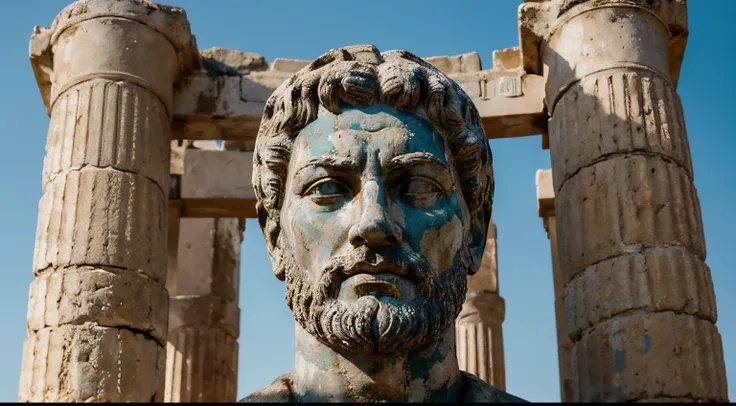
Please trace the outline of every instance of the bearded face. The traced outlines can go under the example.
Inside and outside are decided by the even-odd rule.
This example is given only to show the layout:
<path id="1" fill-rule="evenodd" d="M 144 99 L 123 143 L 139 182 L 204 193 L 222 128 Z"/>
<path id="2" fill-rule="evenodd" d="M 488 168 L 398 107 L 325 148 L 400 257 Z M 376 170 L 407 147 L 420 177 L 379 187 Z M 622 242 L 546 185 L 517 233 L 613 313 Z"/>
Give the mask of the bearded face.
<path id="1" fill-rule="evenodd" d="M 281 221 L 282 225 L 281 250 L 286 279 L 287 302 L 301 326 L 320 341 L 332 347 L 360 353 L 391 353 L 409 350 L 434 342 L 451 326 L 461 309 L 466 290 L 466 276 L 471 263 L 468 232 L 471 219 L 458 182 L 459 177 L 445 141 L 428 122 L 417 116 L 401 112 L 384 105 L 360 109 L 347 109 L 338 115 L 327 113 L 304 128 L 295 141 L 288 170 Z"/>

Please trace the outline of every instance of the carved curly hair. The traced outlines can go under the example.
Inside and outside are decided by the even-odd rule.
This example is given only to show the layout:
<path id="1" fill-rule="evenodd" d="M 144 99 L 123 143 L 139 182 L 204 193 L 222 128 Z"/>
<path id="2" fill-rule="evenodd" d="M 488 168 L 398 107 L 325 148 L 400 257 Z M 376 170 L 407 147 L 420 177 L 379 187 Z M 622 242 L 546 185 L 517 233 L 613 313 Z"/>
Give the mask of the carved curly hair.
<path id="1" fill-rule="evenodd" d="M 396 50 L 381 53 L 373 45 L 359 45 L 330 50 L 296 73 L 275 90 L 266 103 L 255 145 L 252 181 L 257 199 L 256 207 L 258 219 L 268 246 L 274 272 L 279 280 L 284 280 L 280 238 L 281 232 L 280 215 L 288 166 L 295 138 L 304 127 L 317 118 L 320 107 L 338 115 L 345 104 L 360 108 L 380 104 L 385 104 L 401 111 L 412 112 L 422 107 L 429 122 L 448 141 L 461 181 L 461 188 L 471 214 L 479 229 L 486 231 L 491 217 L 494 183 L 491 151 L 477 110 L 467 94 L 452 80 L 426 61 L 408 52 Z"/>

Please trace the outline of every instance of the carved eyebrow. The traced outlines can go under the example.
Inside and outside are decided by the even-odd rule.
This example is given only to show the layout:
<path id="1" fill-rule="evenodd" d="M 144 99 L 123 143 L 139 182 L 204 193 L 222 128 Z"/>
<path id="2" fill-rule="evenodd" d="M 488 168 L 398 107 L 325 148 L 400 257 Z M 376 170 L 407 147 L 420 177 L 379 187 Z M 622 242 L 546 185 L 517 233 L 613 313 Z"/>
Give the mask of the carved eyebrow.
<path id="1" fill-rule="evenodd" d="M 432 154 L 427 152 L 414 152 L 393 157 L 387 165 L 386 171 L 390 171 L 399 168 L 404 168 L 419 165 L 436 165 L 448 170 L 446 163 L 443 160 L 439 159 Z"/>
<path id="2" fill-rule="evenodd" d="M 307 163 L 298 170 L 296 175 L 298 175 L 302 170 L 313 167 L 321 167 L 335 170 L 348 171 L 356 171 L 358 167 L 357 163 L 352 159 L 333 156 L 324 156 L 310 159 Z"/>

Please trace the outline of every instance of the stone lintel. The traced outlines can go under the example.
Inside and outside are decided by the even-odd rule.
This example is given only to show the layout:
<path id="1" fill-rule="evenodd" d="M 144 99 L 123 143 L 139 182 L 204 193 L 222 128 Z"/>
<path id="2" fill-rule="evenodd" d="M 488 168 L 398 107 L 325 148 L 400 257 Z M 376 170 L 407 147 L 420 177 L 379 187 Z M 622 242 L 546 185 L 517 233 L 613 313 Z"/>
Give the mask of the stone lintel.
<path id="1" fill-rule="evenodd" d="M 552 173 L 551 169 L 549 170 L 537 170 L 536 175 L 536 187 L 538 207 L 538 215 L 543 218 L 547 218 L 555 216 L 555 212 L 554 199 L 555 195 L 553 186 Z"/>
<path id="2" fill-rule="evenodd" d="M 236 150 L 224 150 L 213 141 L 171 141 L 171 188 L 169 192 L 169 208 L 178 212 L 181 217 L 224 218 L 256 218 L 255 206 L 256 200 L 251 177 L 252 172 L 253 152 Z"/>
<path id="3" fill-rule="evenodd" d="M 174 109 L 173 138 L 179 140 L 222 140 L 237 141 L 252 146 L 256 137 L 265 103 L 272 92 L 295 72 L 307 65 L 311 61 L 277 59 L 268 71 L 250 71 L 241 75 L 227 75 L 201 70 L 193 73 L 186 78 L 175 95 Z M 494 69 L 480 71 L 481 63 L 477 52 L 454 56 L 430 57 L 425 59 L 436 64 L 461 86 L 475 103 L 482 119 L 486 134 L 490 139 L 535 135 L 547 132 L 547 116 L 544 106 L 544 81 L 542 76 L 525 74 L 520 67 L 521 55 L 519 47 L 494 52 Z"/>
<path id="4" fill-rule="evenodd" d="M 674 87 L 677 87 L 680 72 L 689 33 L 686 0 L 653 1 L 647 0 L 572 0 L 527 0 L 518 7 L 518 21 L 519 39 L 523 69 L 528 74 L 543 74 L 543 66 L 540 52 L 543 41 L 562 24 L 566 22 L 568 16 L 579 14 L 592 9 L 611 6 L 622 7 L 634 7 L 651 10 L 667 27 L 670 34 L 669 43 L 669 67 Z"/>

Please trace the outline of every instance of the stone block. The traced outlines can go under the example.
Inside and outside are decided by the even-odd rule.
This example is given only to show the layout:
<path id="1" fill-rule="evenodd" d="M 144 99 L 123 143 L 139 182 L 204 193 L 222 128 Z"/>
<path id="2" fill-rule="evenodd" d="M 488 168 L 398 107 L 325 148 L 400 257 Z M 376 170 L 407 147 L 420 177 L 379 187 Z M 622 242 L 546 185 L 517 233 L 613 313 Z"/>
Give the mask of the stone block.
<path id="1" fill-rule="evenodd" d="M 165 395 L 165 402 L 236 402 L 237 388 L 238 347 L 237 340 L 230 335 L 219 329 L 212 328 L 186 327 L 171 332 L 167 346 L 167 377 Z"/>
<path id="2" fill-rule="evenodd" d="M 184 200 L 171 200 L 168 207 L 177 206 L 181 208 L 181 217 L 206 218 L 257 218 L 256 205 L 256 199 L 224 198 L 191 198 Z"/>
<path id="3" fill-rule="evenodd" d="M 24 352 L 20 386 L 19 401 L 24 402 L 158 402 L 163 401 L 163 369 L 165 365 L 165 351 L 156 341 L 126 329 L 100 327 L 91 322 L 80 325 L 69 325 L 43 329 L 29 335 L 24 344 Z"/>
<path id="4" fill-rule="evenodd" d="M 153 280 L 133 271 L 112 268 L 107 270 L 89 266 L 48 271 L 31 282 L 28 309 L 27 325 L 29 332 L 36 332 L 47 327 L 59 327 L 67 324 L 80 325 L 90 321 L 100 326 L 130 329 L 152 337 L 164 345 L 167 329 L 168 295 L 163 286 Z"/>
<path id="5" fill-rule="evenodd" d="M 625 66 L 627 70 L 634 66 L 645 66 L 647 71 L 652 71 L 669 83 L 673 82 L 669 68 L 668 51 L 669 35 L 667 27 L 653 13 L 627 5 L 620 6 L 600 7 L 599 4 L 589 3 L 595 10 L 578 14 L 570 14 L 563 24 L 557 25 L 546 39 L 542 62 L 548 79 L 546 85 L 547 108 L 554 117 L 557 101 L 573 83 L 599 72 L 612 70 Z"/>
<path id="6" fill-rule="evenodd" d="M 473 275 L 468 275 L 468 292 L 489 292 L 498 293 L 498 272 L 497 249 L 497 244 L 496 225 L 492 222 L 489 227 L 486 244 L 480 266 L 477 272 Z"/>
<path id="7" fill-rule="evenodd" d="M 251 176 L 253 164 L 253 153 L 240 151 L 212 151 L 189 149 L 186 154 L 184 160 L 184 174 L 181 179 L 181 199 L 196 198 L 226 198 L 255 199 L 255 194 L 252 184 Z"/>
<path id="8" fill-rule="evenodd" d="M 291 76 L 292 72 L 270 71 L 272 72 L 253 73 L 243 77 L 240 86 L 240 99 L 246 102 L 252 102 L 265 103 L 276 88 Z"/>
<path id="9" fill-rule="evenodd" d="M 109 169 L 87 167 L 82 170 L 59 174 L 48 184 L 40 201 L 33 270 L 36 274 L 50 267 L 62 267 L 92 265 L 122 268 L 141 272 L 161 283 L 165 274 L 166 246 L 166 219 L 164 215 L 164 196 L 160 188 L 152 181 L 140 175 Z"/>
<path id="10" fill-rule="evenodd" d="M 212 269 L 214 258 L 215 219 L 209 218 L 181 218 L 180 222 L 177 261 L 177 270 L 172 270 L 172 274 L 168 279 L 167 288 L 171 296 L 188 295 L 198 296 L 210 294 L 213 280 Z"/>
<path id="11" fill-rule="evenodd" d="M 244 220 L 236 218 L 217 218 L 215 222 L 214 251 L 213 263 L 212 267 L 213 271 L 213 278 L 212 293 L 224 300 L 237 302 L 239 295 L 239 282 L 240 270 L 241 248 L 245 226 Z"/>
<path id="12" fill-rule="evenodd" d="M 264 56 L 254 53 L 246 52 L 220 47 L 212 47 L 200 52 L 200 57 L 206 60 L 210 60 L 210 63 L 215 62 L 223 65 L 236 73 L 245 74 L 252 71 L 263 71 L 268 70 L 268 64 Z"/>
<path id="13" fill-rule="evenodd" d="M 492 56 L 493 65 L 492 70 L 497 71 L 522 71 L 522 56 L 520 47 L 514 47 L 498 50 L 494 50 Z"/>
<path id="14" fill-rule="evenodd" d="M 571 87 L 560 100 L 550 121 L 550 145 L 551 157 L 555 170 L 555 191 L 559 191 L 562 184 L 581 169 L 603 158 L 618 154 L 642 153 L 659 155 L 676 163 L 692 178 L 691 158 L 685 124 L 680 101 L 672 86 L 656 75 L 645 71 L 618 72 L 596 74 Z"/>
<path id="15" fill-rule="evenodd" d="M 680 314 L 691 314 L 715 324 L 717 320 L 715 295 L 709 268 L 703 261 L 681 247 L 657 246 L 634 253 L 630 253 L 601 261 L 589 267 L 580 275 L 568 283 L 565 289 L 565 309 L 567 325 L 566 330 L 573 339 L 577 339 L 584 331 L 621 314 L 632 311 L 656 312 L 671 311 Z"/>
<path id="16" fill-rule="evenodd" d="M 545 218 L 550 217 L 554 217 L 555 215 L 554 199 L 555 195 L 553 187 L 553 180 L 552 169 L 547 170 L 537 170 L 535 182 L 536 182 L 537 205 L 539 217 Z"/>
<path id="17" fill-rule="evenodd" d="M 211 329 L 221 329 L 234 338 L 238 339 L 240 330 L 240 311 L 237 301 L 230 301 L 224 300 L 213 295 L 206 295 L 204 296 L 171 296 L 170 301 L 169 324 L 169 331 L 174 331 L 186 327 L 197 327 L 204 330 Z"/>
<path id="18" fill-rule="evenodd" d="M 294 59 L 276 58 L 273 62 L 271 67 L 271 71 L 290 73 L 294 73 L 300 70 L 308 65 L 313 61 L 309 60 L 300 60 Z"/>
<path id="19" fill-rule="evenodd" d="M 66 91 L 53 106 L 49 127 L 43 173 L 43 183 L 44 187 L 60 173 L 85 167 L 111 168 L 137 173 L 152 180 L 164 191 L 168 186 L 168 179 L 170 126 L 165 108 L 159 99 L 149 91 L 131 83 L 99 79 L 84 82 Z"/>
<path id="20" fill-rule="evenodd" d="M 667 312 L 638 312 L 630 315 L 618 317 L 599 325 L 582 336 L 573 349 L 573 372 L 576 379 L 574 390 L 576 402 L 626 402 L 646 399 L 667 398 L 689 398 L 693 400 L 727 402 L 728 396 L 721 338 L 715 325 L 698 317 Z"/>
<path id="21" fill-rule="evenodd" d="M 566 269 L 570 280 L 589 266 L 606 259 L 630 253 L 640 252 L 642 248 L 658 245 L 675 245 L 683 247 L 704 261 L 706 253 L 699 201 L 691 180 L 679 165 L 652 156 L 633 155 L 612 158 L 584 168 L 562 186 L 556 200 L 556 209 L 558 228 L 566 231 L 559 234 L 559 255 L 561 268 Z"/>
<path id="22" fill-rule="evenodd" d="M 464 54 L 452 56 L 438 56 L 422 58 L 434 66 L 444 74 L 477 72 L 482 71 L 480 55 L 476 52 L 473 52 Z"/>

